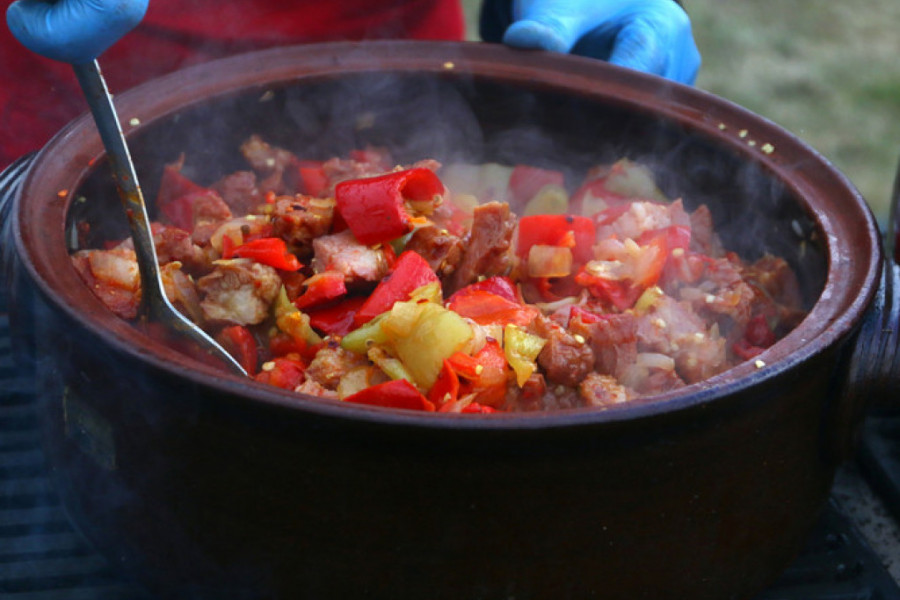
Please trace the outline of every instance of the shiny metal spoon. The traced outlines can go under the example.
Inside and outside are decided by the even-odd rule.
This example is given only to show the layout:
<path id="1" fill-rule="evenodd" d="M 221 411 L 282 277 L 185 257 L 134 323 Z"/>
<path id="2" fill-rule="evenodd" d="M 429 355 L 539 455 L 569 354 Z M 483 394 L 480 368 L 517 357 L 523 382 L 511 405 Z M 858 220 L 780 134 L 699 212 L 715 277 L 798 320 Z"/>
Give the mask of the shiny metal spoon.
<path id="1" fill-rule="evenodd" d="M 150 222 L 134 166 L 110 95 L 98 63 L 95 59 L 89 63 L 72 65 L 90 108 L 108 157 L 122 204 L 128 218 L 142 284 L 142 314 L 152 320 L 162 323 L 179 334 L 188 337 L 239 374 L 248 375 L 234 357 L 198 326 L 178 311 L 166 297 L 158 265 L 157 255 L 150 227 Z"/>

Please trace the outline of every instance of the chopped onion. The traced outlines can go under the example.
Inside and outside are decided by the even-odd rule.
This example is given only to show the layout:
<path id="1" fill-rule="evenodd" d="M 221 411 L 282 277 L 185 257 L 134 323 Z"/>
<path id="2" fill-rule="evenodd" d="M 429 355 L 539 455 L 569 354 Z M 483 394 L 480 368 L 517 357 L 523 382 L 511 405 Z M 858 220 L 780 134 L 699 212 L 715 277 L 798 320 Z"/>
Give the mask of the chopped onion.
<path id="1" fill-rule="evenodd" d="M 528 276 L 545 278 L 556 277 L 565 277 L 571 273 L 573 260 L 571 249 L 564 247 L 535 244 L 529 249 L 528 262 Z"/>

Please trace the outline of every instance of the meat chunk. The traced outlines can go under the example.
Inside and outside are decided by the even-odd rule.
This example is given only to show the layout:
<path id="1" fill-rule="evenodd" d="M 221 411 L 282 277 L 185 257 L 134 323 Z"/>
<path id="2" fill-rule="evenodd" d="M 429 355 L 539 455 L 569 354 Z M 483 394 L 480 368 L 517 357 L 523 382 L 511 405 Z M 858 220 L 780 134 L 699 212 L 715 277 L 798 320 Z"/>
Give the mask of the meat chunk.
<path id="1" fill-rule="evenodd" d="M 632 313 L 608 314 L 596 319 L 575 313 L 570 320 L 569 328 L 572 333 L 581 335 L 589 342 L 594 358 L 594 370 L 602 374 L 607 374 L 620 379 L 628 365 L 633 364 L 637 354 L 637 323 Z"/>
<path id="2" fill-rule="evenodd" d="M 462 256 L 462 246 L 460 238 L 432 225 L 416 228 L 404 249 L 414 251 L 424 258 L 431 268 L 441 277 L 446 276 L 454 271 Z"/>
<path id="3" fill-rule="evenodd" d="M 328 233 L 332 225 L 335 205 L 333 199 L 321 199 L 299 194 L 293 197 L 283 197 L 276 200 L 272 214 L 273 231 L 275 236 L 280 237 L 285 240 L 292 251 L 301 256 L 309 255 L 312 251 L 312 240 Z"/>
<path id="4" fill-rule="evenodd" d="M 359 243 L 349 229 L 340 233 L 318 237 L 313 242 L 313 246 L 315 258 L 313 262 L 316 272 L 322 272 L 328 270 L 338 271 L 344 275 L 346 285 L 360 287 L 373 284 L 381 280 L 387 273 L 389 267 L 383 251 L 379 249 L 374 249 Z"/>
<path id="5" fill-rule="evenodd" d="M 367 365 L 368 361 L 363 357 L 340 347 L 337 343 L 329 343 L 318 351 L 306 370 L 306 378 L 314 381 L 326 389 L 336 391 L 341 378 L 353 369 Z"/>
<path id="6" fill-rule="evenodd" d="M 257 187 L 263 192 L 273 191 L 278 194 L 287 193 L 293 193 L 293 188 L 286 180 L 286 172 L 289 166 L 297 160 L 293 153 L 287 150 L 270 145 L 257 135 L 253 135 L 241 145 L 241 151 L 245 158 L 257 174 L 262 178 Z"/>
<path id="7" fill-rule="evenodd" d="M 197 288 L 203 297 L 200 306 L 206 319 L 210 321 L 244 325 L 258 324 L 268 316 L 270 308 L 281 287 L 281 280 L 276 269 L 248 259 L 236 259 L 238 260 L 218 261 L 213 272 L 197 280 Z"/>
<path id="8" fill-rule="evenodd" d="M 80 250 L 71 256 L 72 263 L 82 279 L 104 305 L 121 318 L 132 319 L 137 316 L 141 298 L 140 279 L 139 270 L 134 251 L 128 248 L 119 248 L 110 250 Z"/>
<path id="9" fill-rule="evenodd" d="M 581 382 L 578 389 L 586 407 L 607 408 L 627 402 L 631 397 L 631 393 L 612 376 L 596 373 L 591 373 Z"/>
<path id="10" fill-rule="evenodd" d="M 460 263 L 448 280 L 447 291 L 451 293 L 473 282 L 480 276 L 487 277 L 504 274 L 509 270 L 511 263 L 511 242 L 515 227 L 515 217 L 510 211 L 507 203 L 491 202 L 476 207 L 473 216 L 473 223 L 469 235 L 462 240 L 463 251 Z"/>
<path id="11" fill-rule="evenodd" d="M 245 170 L 231 173 L 215 183 L 212 187 L 222 198 L 235 214 L 241 215 L 254 212 L 262 200 L 260 192 L 257 186 L 257 177 L 255 172 Z"/>
<path id="12" fill-rule="evenodd" d="M 661 296 L 645 314 L 639 316 L 637 333 L 640 351 L 644 351 L 664 354 L 674 358 L 677 372 L 686 382 L 691 383 L 705 379 L 727 368 L 727 361 L 725 339 L 720 336 L 717 324 L 707 328 L 702 318 L 694 312 L 687 302 L 679 302 L 667 296 Z"/>
<path id="13" fill-rule="evenodd" d="M 584 338 L 571 333 L 546 317 L 538 316 L 532 325 L 535 334 L 547 340 L 536 360 L 549 382 L 566 386 L 576 386 L 594 369 L 594 353 Z"/>

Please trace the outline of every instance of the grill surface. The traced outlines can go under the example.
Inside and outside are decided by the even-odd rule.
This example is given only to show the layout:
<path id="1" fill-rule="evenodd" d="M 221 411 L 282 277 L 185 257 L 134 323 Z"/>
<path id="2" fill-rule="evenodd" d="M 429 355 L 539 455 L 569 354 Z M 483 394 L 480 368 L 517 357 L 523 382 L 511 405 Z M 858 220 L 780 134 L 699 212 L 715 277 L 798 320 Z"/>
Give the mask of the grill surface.
<path id="1" fill-rule="evenodd" d="M 69 523 L 58 497 L 53 492 L 39 438 L 33 382 L 18 374 L 14 365 L 7 314 L 0 314 L 0 597 L 9 600 L 154 600 L 150 594 L 110 566 Z M 805 550 L 774 587 L 756 600 L 900 600 L 900 590 L 836 502 L 832 500 L 811 537 Z M 890 459 L 881 466 L 894 469 L 894 481 L 900 480 L 900 452 L 895 441 L 891 449 L 891 436 L 887 435 L 865 444 L 864 448 L 875 444 Z M 896 435 L 900 429 L 900 418 L 886 428 Z M 6 309 L 0 298 L 0 313 Z"/>

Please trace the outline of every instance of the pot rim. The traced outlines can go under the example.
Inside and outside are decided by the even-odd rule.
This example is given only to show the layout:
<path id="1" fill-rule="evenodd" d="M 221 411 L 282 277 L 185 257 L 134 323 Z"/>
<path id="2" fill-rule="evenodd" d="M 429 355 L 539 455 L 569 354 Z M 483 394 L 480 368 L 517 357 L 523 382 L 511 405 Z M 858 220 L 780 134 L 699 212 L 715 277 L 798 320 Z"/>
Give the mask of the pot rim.
<path id="1" fill-rule="evenodd" d="M 876 293 L 882 261 L 879 228 L 867 204 L 848 179 L 805 142 L 770 121 L 708 92 L 592 59 L 534 51 L 521 51 L 479 42 L 370 41 L 321 43 L 252 52 L 194 66 L 140 85 L 115 97 L 125 133 L 137 131 L 188 107 L 219 97 L 295 82 L 383 70 L 451 76 L 470 74 L 523 87 L 560 91 L 654 115 L 722 145 L 783 183 L 803 203 L 827 240 L 827 276 L 822 293 L 801 325 L 756 358 L 764 367 L 748 361 L 711 378 L 678 390 L 605 410 L 585 408 L 535 413 L 500 413 L 487 416 L 439 414 L 346 404 L 278 389 L 217 370 L 150 339 L 100 305 L 72 268 L 59 269 L 60 249 L 65 252 L 65 221 L 72 198 L 57 191 L 78 189 L 104 151 L 91 119 L 86 113 L 62 129 L 37 156 L 18 195 L 12 216 L 16 250 L 31 278 L 50 302 L 114 349 L 168 374 L 249 402 L 337 418 L 390 424 L 460 429 L 536 429 L 618 422 L 674 413 L 722 399 L 741 390 L 780 377 L 817 354 L 844 341 L 855 331 Z M 50 232 L 41 223 L 55 223 Z"/>

